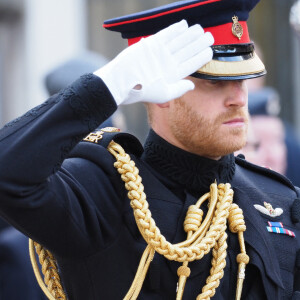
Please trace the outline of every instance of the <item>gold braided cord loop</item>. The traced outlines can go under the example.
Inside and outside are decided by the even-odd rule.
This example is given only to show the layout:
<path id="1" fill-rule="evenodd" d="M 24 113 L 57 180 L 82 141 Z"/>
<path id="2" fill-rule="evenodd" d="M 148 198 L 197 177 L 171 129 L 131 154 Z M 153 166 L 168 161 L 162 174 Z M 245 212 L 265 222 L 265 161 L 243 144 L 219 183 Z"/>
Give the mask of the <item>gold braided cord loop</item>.
<path id="1" fill-rule="evenodd" d="M 211 184 L 210 191 L 201 197 L 196 204 L 189 207 L 184 223 L 184 229 L 187 233 L 187 240 L 177 244 L 172 244 L 161 234 L 152 217 L 146 197 L 139 171 L 134 162 L 119 144 L 111 141 L 107 149 L 116 159 L 114 166 L 120 174 L 125 186 L 139 231 L 148 244 L 141 259 L 136 275 L 124 300 L 134 300 L 138 297 L 151 262 L 156 252 L 169 259 L 184 263 L 177 271 L 179 278 L 176 300 L 182 300 L 186 280 L 191 275 L 188 263 L 200 259 L 212 250 L 212 266 L 205 285 L 195 300 L 208 300 L 214 296 L 224 274 L 224 269 L 226 265 L 227 245 L 227 236 L 226 232 L 228 220 L 230 230 L 238 235 L 241 252 L 236 258 L 239 265 L 237 283 L 236 300 L 240 300 L 245 273 L 245 268 L 250 260 L 246 252 L 243 233 L 246 229 L 242 210 L 237 205 L 232 203 L 233 199 L 233 193 L 230 184 Z M 46 295 L 51 300 L 65 300 L 66 297 L 61 284 L 56 262 L 52 254 L 40 245 L 30 240 L 30 255 L 35 274 L 39 284 Z M 45 285 L 40 274 L 34 251 L 34 246 L 38 254 L 45 280 Z M 203 221 L 203 213 L 200 207 L 205 201 L 208 201 L 208 211 Z"/>
<path id="2" fill-rule="evenodd" d="M 125 153 L 124 149 L 119 145 L 112 141 L 109 146 L 108 150 L 116 157 L 117 161 L 114 165 L 115 167 L 121 175 L 122 180 L 125 182 L 125 186 L 128 191 L 128 196 L 131 201 L 130 203 L 134 211 L 134 215 L 139 229 L 146 242 L 154 248 L 156 252 L 164 256 L 168 259 L 180 262 L 197 260 L 202 258 L 214 246 L 222 231 L 225 231 L 226 227 L 226 220 L 228 216 L 230 203 L 227 201 L 231 197 L 232 199 L 232 190 L 230 189 L 230 185 L 223 185 L 225 191 L 221 200 L 214 213 L 213 223 L 200 242 L 196 241 L 199 235 L 197 231 L 187 242 L 174 245 L 167 241 L 160 231 L 152 217 L 141 180 L 138 169 L 135 167 L 135 163 L 131 160 L 129 155 Z"/>
<path id="3" fill-rule="evenodd" d="M 34 242 L 30 238 L 29 245 L 30 257 L 35 275 L 40 286 L 43 291 L 47 297 L 51 300 L 66 300 L 66 296 L 62 287 L 60 277 L 58 273 L 58 269 L 56 261 L 52 254 L 42 246 L 38 243 Z M 36 251 L 39 257 L 39 261 L 42 267 L 42 272 L 44 276 L 44 282 L 43 280 L 36 260 L 35 251 Z"/>
<path id="4" fill-rule="evenodd" d="M 136 167 L 134 162 L 121 146 L 113 141 L 109 144 L 108 150 L 117 160 L 114 164 L 122 179 L 125 183 L 125 187 L 128 191 L 128 197 L 134 212 L 134 216 L 139 230 L 148 245 L 144 253 L 134 280 L 124 300 L 132 300 L 137 299 L 147 272 L 149 265 L 144 265 L 145 257 L 148 257 L 150 249 L 153 249 L 153 257 L 155 251 L 169 259 L 184 263 L 178 270 L 179 281 L 176 300 L 182 300 L 185 283 L 190 274 L 188 263 L 195 260 L 199 260 L 213 248 L 213 252 L 212 267 L 208 278 L 202 292 L 197 298 L 197 300 L 208 300 L 213 297 L 223 275 L 226 264 L 227 246 L 226 239 L 227 219 L 229 222 L 230 230 L 238 233 L 240 242 L 242 255 L 238 256 L 238 260 L 243 261 L 239 264 L 239 268 L 247 260 L 243 238 L 243 233 L 246 229 L 242 213 L 236 204 L 232 204 L 233 198 L 233 192 L 229 184 L 212 184 L 210 192 L 202 196 L 198 201 L 196 205 L 192 205 L 188 210 L 186 218 L 184 222 L 184 228 L 187 233 L 187 240 L 177 244 L 172 244 L 161 234 L 152 217 L 146 197 L 139 171 Z M 202 203 L 207 200 L 209 201 L 209 210 L 203 222 L 202 221 L 203 213 L 200 207 Z M 237 295 L 235 299 L 240 299 L 242 283 L 238 281 Z M 240 279 L 243 270 L 238 273 Z"/>

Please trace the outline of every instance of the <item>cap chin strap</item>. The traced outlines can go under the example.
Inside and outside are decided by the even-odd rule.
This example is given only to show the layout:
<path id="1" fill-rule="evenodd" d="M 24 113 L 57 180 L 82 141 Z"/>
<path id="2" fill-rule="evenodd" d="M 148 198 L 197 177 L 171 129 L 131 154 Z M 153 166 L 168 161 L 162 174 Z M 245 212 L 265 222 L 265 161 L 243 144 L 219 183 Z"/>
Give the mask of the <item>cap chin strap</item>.
<path id="1" fill-rule="evenodd" d="M 230 184 L 211 184 L 210 191 L 201 197 L 196 204 L 189 207 L 184 223 L 184 229 L 187 233 L 187 240 L 177 244 L 170 244 L 161 233 L 151 215 L 139 171 L 134 162 L 119 144 L 111 141 L 107 149 L 117 160 L 114 165 L 125 184 L 138 228 L 143 237 L 148 244 L 141 259 L 136 275 L 124 300 L 136 300 L 140 292 L 150 264 L 157 252 L 169 260 L 174 260 L 183 263 L 177 272 L 179 277 L 176 300 L 182 299 L 186 281 L 190 274 L 188 263 L 200 259 L 212 249 L 212 267 L 209 276 L 206 281 L 206 285 L 202 289 L 202 293 L 198 295 L 196 299 L 209 299 L 213 297 L 223 275 L 226 264 L 227 246 L 226 224 L 228 220 L 230 230 L 238 235 L 241 253 L 237 255 L 238 269 L 238 274 L 236 296 L 236 300 L 241 298 L 243 282 L 245 277 L 245 268 L 250 260 L 246 252 L 243 233 L 246 229 L 242 210 L 233 202 L 233 191 Z M 36 260 L 34 249 L 34 242 L 30 239 L 30 256 L 34 271 L 39 284 L 46 295 L 51 300 L 66 299 L 57 270 L 57 265 L 52 254 L 35 242 L 35 246 L 39 255 L 46 286 L 42 279 Z M 202 223 L 203 212 L 199 207 L 208 199 L 208 212 Z"/>

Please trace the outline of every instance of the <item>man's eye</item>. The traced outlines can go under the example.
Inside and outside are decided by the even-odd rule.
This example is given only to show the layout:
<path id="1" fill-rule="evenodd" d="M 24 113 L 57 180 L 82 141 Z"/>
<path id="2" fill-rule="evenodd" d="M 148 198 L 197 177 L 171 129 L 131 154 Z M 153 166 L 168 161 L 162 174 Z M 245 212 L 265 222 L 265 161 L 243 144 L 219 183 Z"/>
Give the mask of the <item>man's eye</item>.
<path id="1" fill-rule="evenodd" d="M 209 80 L 209 82 L 211 85 L 215 85 L 220 83 L 220 81 L 216 80 Z"/>

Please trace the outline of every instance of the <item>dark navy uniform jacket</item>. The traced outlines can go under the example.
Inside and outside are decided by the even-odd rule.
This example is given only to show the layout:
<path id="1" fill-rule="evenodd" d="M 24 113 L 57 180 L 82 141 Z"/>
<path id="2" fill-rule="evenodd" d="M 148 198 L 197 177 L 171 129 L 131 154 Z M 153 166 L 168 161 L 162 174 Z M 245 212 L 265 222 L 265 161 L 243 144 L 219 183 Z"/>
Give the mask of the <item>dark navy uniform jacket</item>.
<path id="1" fill-rule="evenodd" d="M 105 85 L 97 76 L 90 74 L 84 76 L 68 88 L 4 127 L 0 132 L 0 215 L 22 232 L 49 249 L 57 258 L 65 289 L 70 300 L 123 299 L 131 284 L 146 245 L 138 231 L 122 180 L 113 166 L 114 158 L 103 145 L 80 141 L 113 113 L 117 107 Z M 246 248 L 251 260 L 247 267 L 242 299 L 266 300 L 298 298 L 296 282 L 299 275 L 297 255 L 300 235 L 297 192 L 288 180 L 274 172 L 250 165 L 246 161 L 229 156 L 225 164 L 220 163 L 219 174 L 229 174 L 234 191 L 234 201 L 243 209 L 247 228 L 245 234 Z M 182 227 L 185 214 L 189 205 L 194 204 L 201 195 L 185 186 L 178 185 L 158 170 L 145 155 L 137 141 L 128 135 L 113 138 L 121 143 L 138 165 L 153 218 L 161 231 L 171 243 L 187 239 Z M 178 263 L 169 261 L 156 253 L 138 299 L 175 299 Z M 228 232 L 228 252 L 226 269 L 214 299 L 234 299 L 237 273 L 236 256 L 239 252 L 237 235 Z M 186 284 L 184 299 L 196 299 L 209 273 L 211 256 L 207 254 L 202 260 L 190 263 L 191 275 Z M 264 201 L 283 209 L 283 214 L 275 219 L 271 219 L 254 208 L 254 204 L 263 205 Z M 287 229 L 295 233 L 296 237 L 267 232 L 268 221 L 279 221 Z M 182 154 L 182 162 L 189 154 Z"/>

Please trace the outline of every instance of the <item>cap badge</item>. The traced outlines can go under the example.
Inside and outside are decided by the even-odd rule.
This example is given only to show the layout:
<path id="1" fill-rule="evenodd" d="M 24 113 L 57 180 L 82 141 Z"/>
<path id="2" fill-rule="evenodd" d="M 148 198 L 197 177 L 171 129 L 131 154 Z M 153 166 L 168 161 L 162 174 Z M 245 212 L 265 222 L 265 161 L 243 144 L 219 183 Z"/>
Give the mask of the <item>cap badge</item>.
<path id="1" fill-rule="evenodd" d="M 266 215 L 270 217 L 277 217 L 283 214 L 283 209 L 281 208 L 277 208 L 273 209 L 272 205 L 270 203 L 264 202 L 264 206 L 263 206 L 256 204 L 254 206 L 257 210 Z"/>
<path id="2" fill-rule="evenodd" d="M 239 17 L 236 16 L 232 17 L 233 24 L 232 27 L 232 31 L 233 35 L 237 37 L 238 39 L 242 39 L 241 38 L 243 34 L 243 29 L 242 25 L 238 22 L 238 18 Z"/>

